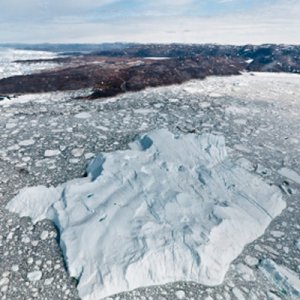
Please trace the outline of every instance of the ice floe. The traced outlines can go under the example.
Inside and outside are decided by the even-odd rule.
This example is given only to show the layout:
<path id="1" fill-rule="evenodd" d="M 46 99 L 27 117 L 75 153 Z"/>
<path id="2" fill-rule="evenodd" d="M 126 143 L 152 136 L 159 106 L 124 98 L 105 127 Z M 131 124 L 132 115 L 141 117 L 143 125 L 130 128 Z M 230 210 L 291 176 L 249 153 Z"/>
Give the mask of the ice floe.
<path id="1" fill-rule="evenodd" d="M 70 274 L 79 280 L 78 288 L 81 299 L 96 299 L 143 286 L 147 286 L 181 280 L 198 282 L 207 285 L 218 285 L 222 282 L 231 262 L 239 255 L 244 246 L 260 236 L 274 217 L 278 215 L 286 206 L 279 189 L 264 182 L 262 178 L 233 163 L 227 156 L 224 137 L 210 134 L 199 135 L 193 134 L 175 135 L 164 129 L 154 131 L 138 138 L 127 150 L 105 153 L 96 157 L 88 167 L 88 177 L 70 181 L 57 187 L 46 188 L 42 186 L 23 189 L 8 205 L 8 209 L 22 216 L 30 216 L 35 222 L 45 218 L 52 219 L 60 231 L 61 245 Z"/>
<path id="2" fill-rule="evenodd" d="M 61 153 L 60 150 L 56 149 L 53 150 L 49 149 L 45 151 L 44 156 L 47 157 L 51 157 L 59 155 Z"/>
<path id="3" fill-rule="evenodd" d="M 39 271 L 35 271 L 28 273 L 27 277 L 29 280 L 30 281 L 37 281 L 41 279 L 42 277 L 42 272 L 38 270 Z"/>

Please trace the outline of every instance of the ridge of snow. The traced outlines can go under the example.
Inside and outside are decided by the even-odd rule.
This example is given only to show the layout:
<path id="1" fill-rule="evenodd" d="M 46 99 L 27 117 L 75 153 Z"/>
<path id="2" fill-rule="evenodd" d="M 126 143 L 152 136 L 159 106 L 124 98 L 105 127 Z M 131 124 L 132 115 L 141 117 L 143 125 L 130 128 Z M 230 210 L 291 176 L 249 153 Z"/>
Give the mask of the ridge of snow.
<path id="1" fill-rule="evenodd" d="M 264 182 L 261 178 L 234 164 L 227 156 L 224 137 L 210 134 L 198 135 L 194 134 L 174 135 L 167 130 L 163 129 L 143 135 L 130 145 L 130 150 L 105 153 L 95 158 L 88 167 L 89 177 L 70 181 L 56 188 L 36 187 L 23 189 L 7 206 L 10 211 L 32 217 L 34 222 L 44 218 L 52 219 L 61 232 L 61 244 L 70 275 L 79 279 L 78 289 L 80 297 L 86 300 L 102 298 L 116 293 L 141 287 L 183 280 L 196 282 L 211 286 L 221 284 L 230 264 L 240 253 L 245 245 L 253 241 L 261 235 L 274 217 L 284 209 L 285 205 L 279 189 Z"/>

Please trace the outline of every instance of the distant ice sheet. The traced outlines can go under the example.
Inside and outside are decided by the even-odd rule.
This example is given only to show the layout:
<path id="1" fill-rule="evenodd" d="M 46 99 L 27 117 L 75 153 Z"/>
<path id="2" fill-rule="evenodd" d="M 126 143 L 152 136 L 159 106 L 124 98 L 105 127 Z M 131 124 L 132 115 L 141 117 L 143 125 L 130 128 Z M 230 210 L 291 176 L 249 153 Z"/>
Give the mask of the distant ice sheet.
<path id="1" fill-rule="evenodd" d="M 58 63 L 44 62 L 31 64 L 25 63 L 16 63 L 15 60 L 22 60 L 45 59 L 49 59 L 57 57 L 57 54 L 51 52 L 41 51 L 20 50 L 5 48 L 0 48 L 0 79 L 5 78 L 12 76 L 29 74 L 41 70 L 51 68 L 58 66 Z"/>
<path id="2" fill-rule="evenodd" d="M 259 177 L 233 163 L 227 156 L 224 137 L 209 134 L 201 135 L 191 134 L 176 136 L 166 130 L 157 130 L 141 137 L 130 145 L 130 150 L 105 153 L 89 167 L 93 172 L 90 177 L 70 181 L 56 188 L 36 187 L 23 189 L 8 205 L 8 209 L 22 216 L 30 216 L 35 222 L 43 218 L 48 218 L 54 221 L 61 233 L 61 244 L 70 274 L 79 279 L 79 295 L 84 299 L 96 299 L 139 287 L 160 284 L 175 281 L 193 281 L 208 285 L 216 285 L 222 282 L 230 264 L 240 253 L 245 245 L 259 237 L 267 227 L 273 218 L 281 212 L 285 206 L 279 189 L 266 183 Z"/>

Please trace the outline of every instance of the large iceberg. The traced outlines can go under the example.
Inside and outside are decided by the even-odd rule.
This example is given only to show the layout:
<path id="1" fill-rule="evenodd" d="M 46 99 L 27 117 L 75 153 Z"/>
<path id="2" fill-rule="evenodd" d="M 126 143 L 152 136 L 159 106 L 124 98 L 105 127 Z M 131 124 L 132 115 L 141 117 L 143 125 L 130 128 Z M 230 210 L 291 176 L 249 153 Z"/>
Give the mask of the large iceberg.
<path id="1" fill-rule="evenodd" d="M 140 287 L 176 281 L 192 281 L 212 286 L 222 282 L 230 264 L 240 253 L 245 245 L 262 235 L 271 220 L 281 212 L 285 206 L 279 189 L 266 183 L 258 176 L 238 166 L 228 158 L 225 145 L 224 137 L 210 134 L 198 135 L 194 134 L 174 135 L 167 130 L 161 129 L 139 137 L 128 150 L 102 154 L 89 165 L 90 177 L 73 180 L 57 187 L 46 188 L 42 186 L 23 189 L 8 205 L 8 209 L 22 216 L 29 216 L 36 222 L 44 218 L 52 219 L 61 232 L 61 245 L 70 274 L 79 280 L 78 290 L 82 299 L 98 299 L 120 292 Z"/>

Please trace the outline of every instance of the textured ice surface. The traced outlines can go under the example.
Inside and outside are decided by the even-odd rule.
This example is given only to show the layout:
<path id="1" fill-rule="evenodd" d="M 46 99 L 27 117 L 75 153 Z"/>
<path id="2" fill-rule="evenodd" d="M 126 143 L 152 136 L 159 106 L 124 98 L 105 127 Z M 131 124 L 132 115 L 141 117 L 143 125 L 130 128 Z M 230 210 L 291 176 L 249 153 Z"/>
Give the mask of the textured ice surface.
<path id="1" fill-rule="evenodd" d="M 299 184 L 300 184 L 300 175 L 294 171 L 290 169 L 286 168 L 282 168 L 279 170 L 279 174 L 280 174 Z"/>
<path id="2" fill-rule="evenodd" d="M 298 274 L 287 268 L 283 266 L 277 264 L 273 261 L 269 259 L 265 259 L 260 262 L 259 268 L 272 283 L 277 286 L 279 290 L 284 298 L 287 296 L 292 297 L 291 299 L 300 299 L 300 279 Z"/>
<path id="3" fill-rule="evenodd" d="M 61 233 L 61 245 L 71 275 L 79 279 L 78 291 L 82 299 L 96 299 L 120 292 L 140 287 L 182 280 L 199 282 L 208 285 L 216 285 L 222 282 L 231 261 L 239 255 L 245 245 L 260 236 L 273 218 L 281 212 L 285 205 L 278 188 L 268 185 L 259 177 L 236 165 L 227 158 L 224 137 L 209 134 L 199 135 L 191 134 L 176 136 L 166 130 L 157 130 L 139 138 L 131 144 L 129 150 L 106 153 L 99 157 L 89 167 L 90 177 L 74 180 L 56 188 L 35 187 L 22 190 L 8 205 L 8 209 L 24 216 L 31 216 L 35 222 L 45 217 L 54 220 Z"/>

